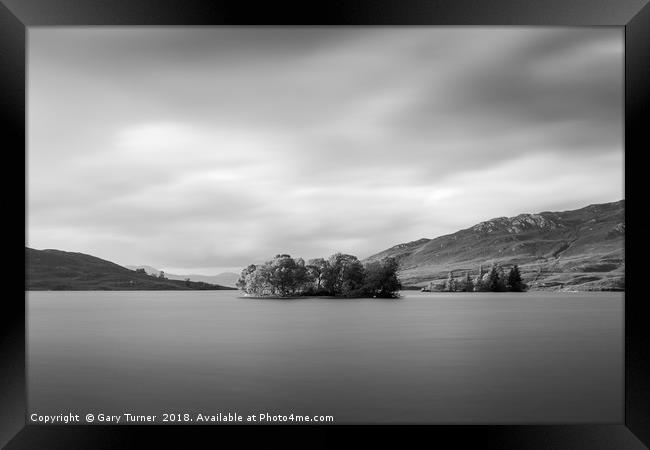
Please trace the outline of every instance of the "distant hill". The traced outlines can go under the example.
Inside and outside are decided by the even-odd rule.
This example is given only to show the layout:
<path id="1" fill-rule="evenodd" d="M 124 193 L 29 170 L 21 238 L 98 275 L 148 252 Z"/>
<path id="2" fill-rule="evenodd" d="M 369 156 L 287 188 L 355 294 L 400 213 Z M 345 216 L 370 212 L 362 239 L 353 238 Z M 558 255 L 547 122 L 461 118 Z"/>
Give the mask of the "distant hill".
<path id="1" fill-rule="evenodd" d="M 184 280 L 188 278 L 192 281 L 202 282 L 231 287 L 235 287 L 236 283 L 239 278 L 239 274 L 228 272 L 221 273 L 213 276 L 196 274 L 179 275 L 165 272 L 165 277 L 174 280 Z M 160 270 L 150 266 L 142 265 L 136 266 L 128 265 L 124 267 L 132 270 L 143 269 L 149 274 L 158 275 Z"/>
<path id="2" fill-rule="evenodd" d="M 431 239 L 423 239 L 394 246 L 370 257 L 366 261 L 379 260 L 389 256 L 398 259 L 400 268 L 399 274 L 404 286 L 422 286 L 431 281 L 446 279 L 450 270 L 459 276 L 469 271 L 473 277 L 481 264 L 487 269 L 492 262 L 498 262 L 506 266 L 518 264 L 522 270 L 523 279 L 535 290 L 624 290 L 624 199 L 617 202 L 591 205 L 580 209 L 560 212 L 546 212 L 491 219 L 455 233 Z"/>
<path id="3" fill-rule="evenodd" d="M 200 282 L 188 282 L 176 280 L 162 279 L 131 270 L 111 262 L 87 254 L 68 252 L 57 250 L 38 250 L 25 247 L 26 290 L 198 290 L 209 290 L 232 289 L 228 287 Z"/>

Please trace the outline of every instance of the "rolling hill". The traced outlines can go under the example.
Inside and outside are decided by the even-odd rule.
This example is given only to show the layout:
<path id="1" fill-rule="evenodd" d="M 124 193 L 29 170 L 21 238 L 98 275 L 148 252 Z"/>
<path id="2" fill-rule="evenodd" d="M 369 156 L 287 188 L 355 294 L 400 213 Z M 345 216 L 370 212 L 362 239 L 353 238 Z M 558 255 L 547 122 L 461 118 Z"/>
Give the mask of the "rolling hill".
<path id="1" fill-rule="evenodd" d="M 25 247 L 25 254 L 26 290 L 175 290 L 216 290 L 233 288 L 201 282 L 189 282 L 159 278 L 143 273 L 133 271 L 111 262 L 90 255 L 49 249 L 45 250 L 38 250 Z"/>
<path id="2" fill-rule="evenodd" d="M 423 286 L 433 281 L 446 279 L 450 270 L 459 275 L 469 271 L 473 277 L 481 264 L 485 268 L 496 261 L 506 267 L 518 263 L 525 281 L 535 290 L 624 290 L 624 237 L 625 231 L 624 200 L 616 202 L 591 205 L 580 209 L 560 212 L 547 212 L 495 218 L 454 233 L 432 239 L 423 239 L 395 246 L 369 257 L 364 261 L 373 261 L 388 257 L 397 258 L 400 269 L 399 274 L 404 286 Z"/>

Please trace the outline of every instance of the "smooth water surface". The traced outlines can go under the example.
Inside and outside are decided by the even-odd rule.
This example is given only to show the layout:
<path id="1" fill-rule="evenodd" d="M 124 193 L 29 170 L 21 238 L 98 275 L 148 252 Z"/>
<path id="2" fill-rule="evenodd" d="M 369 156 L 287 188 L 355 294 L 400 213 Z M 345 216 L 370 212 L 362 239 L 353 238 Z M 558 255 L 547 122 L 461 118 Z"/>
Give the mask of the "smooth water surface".
<path id="1" fill-rule="evenodd" d="M 31 414 L 99 413 L 116 414 L 208 413 L 334 415 L 334 423 L 535 423 L 599 422 L 619 423 L 623 421 L 623 293 L 449 293 L 404 292 L 401 300 L 335 299 L 268 300 L 239 298 L 238 291 L 96 292 L 28 292 L 28 407 Z"/>

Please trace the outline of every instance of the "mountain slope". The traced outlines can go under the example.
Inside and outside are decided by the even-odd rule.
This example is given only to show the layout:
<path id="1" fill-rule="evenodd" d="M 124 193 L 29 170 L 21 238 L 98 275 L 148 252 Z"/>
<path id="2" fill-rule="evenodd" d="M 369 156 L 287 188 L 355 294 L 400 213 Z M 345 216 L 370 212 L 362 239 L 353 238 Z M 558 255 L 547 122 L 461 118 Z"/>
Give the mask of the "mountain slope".
<path id="1" fill-rule="evenodd" d="M 181 275 L 168 273 L 164 273 L 166 278 L 174 280 L 184 280 L 188 278 L 192 281 L 209 283 L 212 284 L 217 284 L 229 287 L 235 287 L 236 283 L 239 278 L 239 274 L 228 272 L 224 272 L 213 276 L 196 274 Z M 146 273 L 153 275 L 159 275 L 160 270 L 150 266 L 139 265 L 139 266 L 128 265 L 124 267 L 132 270 L 141 269 L 145 269 Z"/>
<path id="2" fill-rule="evenodd" d="M 138 273 L 108 261 L 87 254 L 68 252 L 57 250 L 38 250 L 25 247 L 26 290 L 204 290 L 231 289 L 227 287 L 199 282 L 188 282 L 158 278 L 142 273 Z"/>
<path id="3" fill-rule="evenodd" d="M 423 285 L 433 280 L 446 278 L 449 271 L 458 271 L 457 275 L 469 271 L 473 276 L 480 266 L 498 262 L 504 265 L 519 264 L 526 282 L 534 289 L 595 290 L 608 289 L 622 289 L 624 285 L 624 200 L 611 203 L 592 205 L 577 210 L 558 212 L 542 212 L 538 214 L 521 214 L 511 218 L 501 217 L 492 219 L 455 233 L 432 239 L 424 239 L 395 246 L 370 257 L 366 261 L 378 260 L 388 256 L 396 258 L 400 265 L 400 277 L 404 285 Z"/>

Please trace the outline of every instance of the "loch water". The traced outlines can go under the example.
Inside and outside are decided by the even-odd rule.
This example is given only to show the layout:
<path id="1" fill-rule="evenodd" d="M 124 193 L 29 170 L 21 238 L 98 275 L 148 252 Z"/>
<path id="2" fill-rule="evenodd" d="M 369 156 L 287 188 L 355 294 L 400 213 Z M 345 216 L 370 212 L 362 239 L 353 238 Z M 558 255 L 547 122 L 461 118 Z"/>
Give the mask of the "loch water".
<path id="1" fill-rule="evenodd" d="M 349 300 L 314 298 L 279 300 L 242 298 L 239 291 L 55 292 L 27 292 L 28 413 L 47 414 L 86 413 L 155 415 L 158 423 L 166 413 L 317 415 L 332 415 L 335 423 L 619 423 L 623 422 L 624 368 L 623 293 L 424 293 L 406 290 L 398 300 L 368 299 Z"/>

